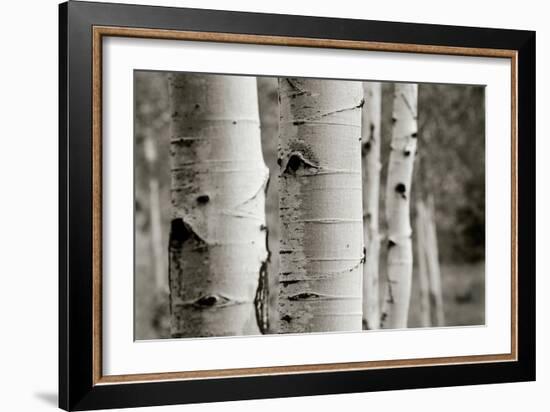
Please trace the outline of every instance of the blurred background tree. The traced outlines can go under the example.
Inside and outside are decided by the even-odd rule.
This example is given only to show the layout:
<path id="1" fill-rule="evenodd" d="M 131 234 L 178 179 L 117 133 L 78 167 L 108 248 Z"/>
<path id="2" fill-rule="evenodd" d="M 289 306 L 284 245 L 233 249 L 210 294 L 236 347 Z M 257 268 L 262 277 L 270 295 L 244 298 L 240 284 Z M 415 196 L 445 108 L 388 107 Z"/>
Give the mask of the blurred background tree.
<path id="1" fill-rule="evenodd" d="M 485 103 L 484 87 L 451 85 L 421 85 L 419 93 L 419 134 L 424 144 L 424 165 L 423 169 L 424 176 L 420 176 L 425 193 L 433 193 L 436 197 L 436 218 L 440 240 L 440 254 L 443 262 L 478 262 L 485 258 Z"/>
<path id="2" fill-rule="evenodd" d="M 155 260 L 155 249 L 160 250 L 160 258 L 164 263 L 163 267 L 168 268 L 168 255 L 167 246 L 171 213 L 170 194 L 169 139 L 169 120 L 170 120 L 167 79 L 164 73 L 144 71 L 136 71 L 134 79 L 135 106 L 134 133 L 135 142 L 134 151 L 135 235 L 134 290 L 136 302 L 134 306 L 135 326 L 135 339 L 148 339 L 169 337 L 170 327 L 168 299 L 168 272 L 162 277 L 157 276 Z M 151 191 L 151 179 L 158 181 L 158 203 L 160 215 L 160 224 L 159 237 L 162 244 L 160 248 L 155 244 L 154 227 L 156 223 L 151 208 L 156 206 Z M 147 158 L 152 146 L 154 148 L 156 161 L 152 162 Z"/>

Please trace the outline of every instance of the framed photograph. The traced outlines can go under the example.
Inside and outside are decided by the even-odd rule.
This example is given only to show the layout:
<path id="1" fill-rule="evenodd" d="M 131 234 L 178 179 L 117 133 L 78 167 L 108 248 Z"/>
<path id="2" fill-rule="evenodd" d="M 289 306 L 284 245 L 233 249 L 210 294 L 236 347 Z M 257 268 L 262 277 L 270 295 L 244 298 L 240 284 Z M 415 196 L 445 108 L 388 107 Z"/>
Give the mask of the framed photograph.
<path id="1" fill-rule="evenodd" d="M 66 411 L 524 381 L 535 380 L 535 32 L 524 31 L 69 1 L 60 5 L 60 147 L 59 404 Z"/>

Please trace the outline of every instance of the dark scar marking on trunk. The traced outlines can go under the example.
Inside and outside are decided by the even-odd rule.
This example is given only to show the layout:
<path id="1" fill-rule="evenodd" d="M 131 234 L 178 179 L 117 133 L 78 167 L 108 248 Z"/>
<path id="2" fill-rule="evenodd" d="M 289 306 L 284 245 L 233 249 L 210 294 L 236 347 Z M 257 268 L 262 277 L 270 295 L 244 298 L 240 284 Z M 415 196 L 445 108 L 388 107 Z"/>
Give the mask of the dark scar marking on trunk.
<path id="1" fill-rule="evenodd" d="M 315 293 L 304 292 L 296 295 L 289 296 L 288 299 L 288 300 L 292 301 L 296 301 L 312 299 L 319 298 L 319 295 Z"/>
<path id="2" fill-rule="evenodd" d="M 218 302 L 218 298 L 216 296 L 210 295 L 212 296 L 204 296 L 198 299 L 195 303 L 196 306 L 203 307 L 210 307 L 214 306 Z"/>
<path id="3" fill-rule="evenodd" d="M 171 221 L 170 239 L 170 243 L 182 243 L 189 239 L 193 234 L 192 230 L 186 226 L 181 218 L 178 218 Z"/>
<path id="4" fill-rule="evenodd" d="M 233 302 L 224 296 L 212 294 L 214 295 L 205 295 L 200 297 L 193 302 L 185 303 L 181 304 L 181 306 L 191 308 L 197 310 L 207 310 L 212 308 L 226 305 Z"/>
<path id="5" fill-rule="evenodd" d="M 191 139 L 186 139 L 178 138 L 180 139 L 175 139 L 171 140 L 170 144 L 173 145 L 177 145 L 185 147 L 189 147 L 196 143 L 198 141 Z M 174 152 L 171 150 L 170 152 L 173 154 Z"/>
<path id="6" fill-rule="evenodd" d="M 334 114 L 355 110 L 363 107 L 365 101 L 363 98 L 358 105 L 341 109 L 325 113 L 320 114 L 317 118 L 309 119 L 310 120 L 318 120 L 324 117 L 326 117 L 330 116 Z"/>
<path id="7" fill-rule="evenodd" d="M 186 242 L 193 242 L 196 249 L 208 249 L 208 244 L 193 230 L 191 226 L 185 223 L 182 218 L 176 218 L 171 221 L 170 233 L 169 238 L 169 246 L 172 251 L 181 251 L 182 246 Z"/>
<path id="8" fill-rule="evenodd" d="M 363 156 L 367 155 L 370 151 L 371 147 L 371 144 L 369 140 L 362 145 L 362 152 Z"/>
<path id="9" fill-rule="evenodd" d="M 395 191 L 403 197 L 403 199 L 406 199 L 406 188 L 405 184 L 401 183 L 398 183 L 395 187 Z"/>
<path id="10" fill-rule="evenodd" d="M 296 155 L 292 155 L 294 156 L 291 156 L 287 164 L 287 167 L 285 171 L 288 171 L 295 172 L 298 170 L 302 163 L 302 159 L 300 159 L 300 157 Z"/>
<path id="11" fill-rule="evenodd" d="M 269 291 L 267 265 L 270 255 L 269 249 L 268 254 L 265 260 L 263 260 L 260 266 L 258 285 L 255 296 L 254 301 L 255 312 L 257 324 L 259 329 L 262 334 L 266 334 L 269 328 L 269 318 L 268 313 L 269 307 L 268 303 Z"/>
<path id="12" fill-rule="evenodd" d="M 207 195 L 201 195 L 196 198 L 197 203 L 203 205 L 209 202 L 210 201 L 210 197 Z"/>
<path id="13" fill-rule="evenodd" d="M 292 319 L 292 317 L 287 314 L 287 315 L 282 316 L 281 319 L 283 321 L 290 323 Z"/>
<path id="14" fill-rule="evenodd" d="M 300 168 L 304 169 L 317 168 L 319 167 L 311 161 L 307 159 L 300 153 L 295 153 L 290 156 L 288 160 L 283 174 L 289 174 L 294 175 Z"/>

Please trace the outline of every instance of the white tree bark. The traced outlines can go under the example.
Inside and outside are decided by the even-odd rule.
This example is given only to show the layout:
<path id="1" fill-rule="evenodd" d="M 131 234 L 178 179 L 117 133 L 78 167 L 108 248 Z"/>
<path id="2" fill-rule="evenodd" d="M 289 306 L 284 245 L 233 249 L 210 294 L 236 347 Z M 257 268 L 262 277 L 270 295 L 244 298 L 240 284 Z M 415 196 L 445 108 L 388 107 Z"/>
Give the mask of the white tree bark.
<path id="1" fill-rule="evenodd" d="M 386 189 L 386 214 L 388 225 L 387 283 L 382 314 L 382 325 L 386 328 L 403 328 L 407 327 L 411 288 L 413 260 L 411 236 L 410 209 L 410 199 L 414 160 L 416 154 L 417 136 L 417 107 L 418 85 L 412 84 L 396 83 L 393 101 L 393 124 L 391 148 Z"/>
<path id="2" fill-rule="evenodd" d="M 207 75 L 175 74 L 169 78 L 170 97 L 172 114 L 171 161 L 171 192 L 173 211 L 169 246 L 170 256 L 171 328 L 173 337 L 189 337 L 260 334 L 254 303 L 260 276 L 265 269 L 268 253 L 266 249 L 265 204 L 265 189 L 268 179 L 268 171 L 262 157 L 256 81 L 253 77 Z"/>
<path id="3" fill-rule="evenodd" d="M 378 329 L 380 325 L 379 279 L 379 257 L 380 249 L 379 216 L 380 174 L 381 166 L 380 157 L 381 141 L 380 137 L 381 113 L 381 83 L 373 82 L 364 82 L 363 87 L 365 103 L 362 112 L 362 144 L 363 196 L 363 229 L 366 248 L 366 259 L 363 269 L 363 318 L 367 329 Z"/>
<path id="4" fill-rule="evenodd" d="M 279 202 L 281 222 L 279 312 L 281 333 L 362 330 L 362 264 L 364 260 L 362 225 L 362 198 L 360 129 L 361 125 L 362 88 L 359 82 L 287 78 L 280 78 L 279 83 L 280 112 L 279 181 L 280 198 Z"/>

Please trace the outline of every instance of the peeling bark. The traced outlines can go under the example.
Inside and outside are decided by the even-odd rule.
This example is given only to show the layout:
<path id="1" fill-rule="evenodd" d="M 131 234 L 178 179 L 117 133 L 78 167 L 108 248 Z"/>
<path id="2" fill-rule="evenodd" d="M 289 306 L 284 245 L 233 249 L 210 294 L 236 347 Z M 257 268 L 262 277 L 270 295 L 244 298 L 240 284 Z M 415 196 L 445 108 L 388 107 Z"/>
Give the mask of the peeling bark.
<path id="1" fill-rule="evenodd" d="M 287 78 L 280 78 L 279 84 L 280 107 L 279 176 L 281 230 L 279 288 L 279 332 L 285 333 L 362 330 L 362 268 L 364 257 L 362 226 L 362 195 L 360 141 L 362 94 L 361 83 L 356 82 Z"/>
<path id="2" fill-rule="evenodd" d="M 259 324 L 256 318 L 255 298 L 258 293 L 258 283 L 267 260 L 265 220 L 265 189 L 268 179 L 268 171 L 262 158 L 256 79 L 251 77 L 207 75 L 173 74 L 169 80 L 170 98 L 172 114 L 171 143 L 171 195 L 173 210 L 169 247 L 170 263 L 171 332 L 173 337 L 193 337 L 260 334 Z"/>
<path id="3" fill-rule="evenodd" d="M 363 229 L 366 248 L 366 259 L 363 269 L 363 317 L 366 329 L 378 329 L 380 325 L 379 279 L 379 257 L 380 249 L 379 216 L 380 173 L 381 167 L 380 157 L 381 143 L 380 137 L 381 117 L 381 83 L 371 82 L 364 82 L 363 87 L 365 102 L 362 113 L 362 147 L 363 193 Z"/>
<path id="4" fill-rule="evenodd" d="M 417 106 L 418 86 L 414 84 L 395 83 L 393 106 L 393 128 L 386 189 L 386 215 L 388 226 L 387 284 L 383 305 L 382 316 L 382 326 L 386 328 L 403 328 L 407 327 L 411 288 L 413 260 L 411 236 L 410 209 L 410 199 L 413 170 L 417 141 Z"/>

